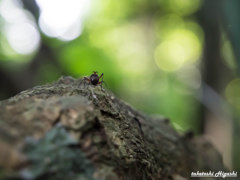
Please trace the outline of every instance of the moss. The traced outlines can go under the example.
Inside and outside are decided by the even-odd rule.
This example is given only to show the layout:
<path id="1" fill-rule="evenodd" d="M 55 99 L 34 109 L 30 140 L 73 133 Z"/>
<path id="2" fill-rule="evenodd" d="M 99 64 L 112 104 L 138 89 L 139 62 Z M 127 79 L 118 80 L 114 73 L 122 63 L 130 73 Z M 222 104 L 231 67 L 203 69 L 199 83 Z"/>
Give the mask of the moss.
<path id="1" fill-rule="evenodd" d="M 92 175 L 94 171 L 93 167 L 89 161 L 85 157 L 83 153 L 79 148 L 77 142 L 66 132 L 64 128 L 60 126 L 56 126 L 50 131 L 46 133 L 44 137 L 39 140 L 28 139 L 23 151 L 26 155 L 30 163 L 30 166 L 24 169 L 20 173 L 23 179 L 34 179 L 57 180 L 64 180 L 68 179 L 71 180 L 80 179 L 93 180 Z"/>

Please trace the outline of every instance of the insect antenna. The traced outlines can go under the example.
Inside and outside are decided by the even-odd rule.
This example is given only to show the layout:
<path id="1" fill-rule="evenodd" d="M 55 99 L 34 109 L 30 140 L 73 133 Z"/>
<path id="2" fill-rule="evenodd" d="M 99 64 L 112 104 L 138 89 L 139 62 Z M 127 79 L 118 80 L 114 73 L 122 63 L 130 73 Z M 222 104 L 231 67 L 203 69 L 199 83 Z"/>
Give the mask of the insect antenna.
<path id="1" fill-rule="evenodd" d="M 106 87 L 107 89 L 108 87 L 107 83 L 103 80 L 103 75 L 102 77 L 102 81 L 101 81 Z"/>

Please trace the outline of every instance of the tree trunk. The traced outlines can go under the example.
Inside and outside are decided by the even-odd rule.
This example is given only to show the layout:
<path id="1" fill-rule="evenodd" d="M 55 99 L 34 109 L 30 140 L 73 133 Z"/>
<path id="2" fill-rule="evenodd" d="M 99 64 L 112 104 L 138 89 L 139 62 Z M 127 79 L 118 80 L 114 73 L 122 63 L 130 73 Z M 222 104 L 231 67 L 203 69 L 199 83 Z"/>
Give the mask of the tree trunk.
<path id="1" fill-rule="evenodd" d="M 134 179 L 138 180 L 145 179 L 189 179 L 192 171 L 218 171 L 224 169 L 220 155 L 204 137 L 197 137 L 190 133 L 182 135 L 175 131 L 172 127 L 168 119 L 161 117 L 154 117 L 148 116 L 136 110 L 129 105 L 115 97 L 111 92 L 94 86 L 78 87 L 80 81 L 70 77 L 62 77 L 58 81 L 51 84 L 40 86 L 24 91 L 17 95 L 0 103 L 0 179 L 60 179 L 64 180 L 71 179 L 90 179 L 101 180 Z"/>

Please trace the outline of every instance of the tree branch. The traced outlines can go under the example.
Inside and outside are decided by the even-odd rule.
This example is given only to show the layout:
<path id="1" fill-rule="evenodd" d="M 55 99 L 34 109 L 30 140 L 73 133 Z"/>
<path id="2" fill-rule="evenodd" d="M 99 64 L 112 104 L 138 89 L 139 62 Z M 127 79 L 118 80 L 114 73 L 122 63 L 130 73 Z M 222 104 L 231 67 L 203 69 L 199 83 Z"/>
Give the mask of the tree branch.
<path id="1" fill-rule="evenodd" d="M 216 171 L 224 169 L 221 158 L 213 146 L 202 137 L 195 137 L 190 132 L 182 136 L 172 128 L 168 120 L 162 117 L 150 117 L 136 110 L 129 105 L 117 98 L 110 92 L 99 87 L 88 86 L 77 88 L 81 79 L 77 80 L 70 77 L 62 77 L 56 82 L 42 86 L 38 86 L 28 90 L 24 91 L 13 97 L 0 103 L 0 170 L 0 174 L 5 178 L 29 179 L 29 177 L 33 179 L 79 179 L 80 175 L 86 179 L 166 179 L 189 178 L 191 171 L 211 170 Z M 85 169 L 76 164 L 82 163 L 86 165 Z M 91 172 L 87 170 L 92 168 Z"/>

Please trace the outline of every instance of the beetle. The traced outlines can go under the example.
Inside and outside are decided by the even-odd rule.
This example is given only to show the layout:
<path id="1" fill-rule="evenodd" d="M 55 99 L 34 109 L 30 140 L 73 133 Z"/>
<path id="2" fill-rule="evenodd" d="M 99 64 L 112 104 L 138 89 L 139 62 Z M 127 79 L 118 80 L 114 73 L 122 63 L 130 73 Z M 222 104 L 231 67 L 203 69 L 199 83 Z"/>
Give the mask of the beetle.
<path id="1" fill-rule="evenodd" d="M 101 85 L 101 87 L 102 89 L 103 77 L 104 74 L 102 73 L 99 77 L 98 72 L 94 71 L 92 72 L 94 73 L 89 76 L 91 77 L 83 77 L 83 78 L 80 83 L 79 86 L 80 86 L 83 81 L 84 83 L 84 88 L 85 86 L 86 80 L 90 86 L 90 84 L 91 84 L 95 86 L 100 85 Z M 101 77 L 102 79 L 100 82 Z"/>

